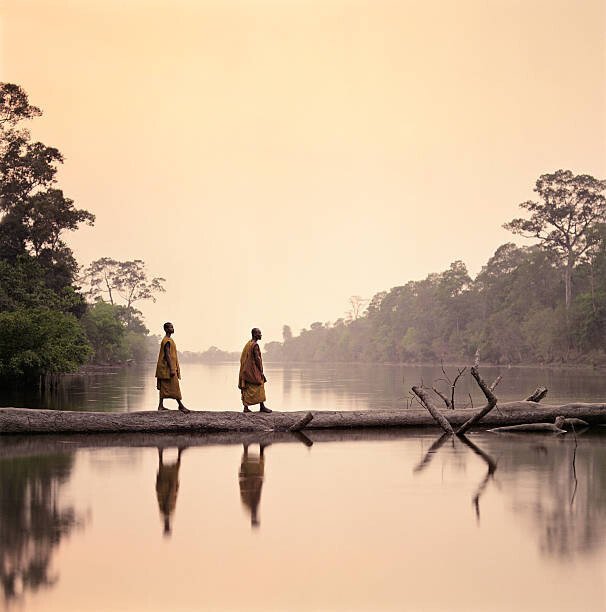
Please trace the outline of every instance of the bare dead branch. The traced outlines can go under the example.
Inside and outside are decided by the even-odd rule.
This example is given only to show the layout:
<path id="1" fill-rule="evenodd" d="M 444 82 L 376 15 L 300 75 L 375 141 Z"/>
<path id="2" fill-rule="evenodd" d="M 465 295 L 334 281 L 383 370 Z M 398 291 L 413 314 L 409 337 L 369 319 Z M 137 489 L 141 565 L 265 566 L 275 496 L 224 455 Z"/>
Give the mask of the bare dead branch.
<path id="1" fill-rule="evenodd" d="M 478 422 L 496 406 L 497 402 L 497 398 L 486 384 L 479 374 L 477 369 L 475 366 L 471 368 L 471 373 L 475 380 L 482 390 L 487 400 L 487 404 L 480 411 L 465 422 L 456 432 L 458 436 L 462 435 Z"/>
<path id="2" fill-rule="evenodd" d="M 419 404 L 422 408 L 426 408 L 425 407 L 418 397 L 411 391 L 410 393 L 411 397 L 410 403 L 412 408 L 413 401 L 414 401 Z"/>
<path id="3" fill-rule="evenodd" d="M 501 381 L 502 380 L 502 376 L 500 374 L 493 382 L 490 386 L 489 389 L 493 392 Z"/>
<path id="4" fill-rule="evenodd" d="M 448 421 L 433 404 L 426 390 L 421 387 L 413 386 L 412 390 L 419 398 L 424 406 L 444 431 L 449 434 L 454 434 L 454 430 Z"/>
<path id="5" fill-rule="evenodd" d="M 539 402 L 547 395 L 548 391 L 549 390 L 545 387 L 539 387 L 524 401 L 528 401 Z"/>
<path id="6" fill-rule="evenodd" d="M 474 364 L 473 368 L 474 366 L 477 370 L 479 368 L 480 360 L 480 351 L 479 347 L 478 347 L 475 353 Z"/>
<path id="7" fill-rule="evenodd" d="M 455 409 L 455 391 L 456 385 L 459 379 L 464 373 L 467 369 L 466 365 L 463 369 L 458 369 L 458 373 L 451 385 L 451 409 Z"/>
<path id="8" fill-rule="evenodd" d="M 432 389 L 444 402 L 447 408 L 451 408 L 451 403 L 449 399 L 435 387 L 432 387 Z"/>
<path id="9" fill-rule="evenodd" d="M 303 429 L 311 422 L 313 418 L 313 414 L 309 411 L 305 416 L 292 425 L 288 430 L 292 432 L 297 432 Z"/>

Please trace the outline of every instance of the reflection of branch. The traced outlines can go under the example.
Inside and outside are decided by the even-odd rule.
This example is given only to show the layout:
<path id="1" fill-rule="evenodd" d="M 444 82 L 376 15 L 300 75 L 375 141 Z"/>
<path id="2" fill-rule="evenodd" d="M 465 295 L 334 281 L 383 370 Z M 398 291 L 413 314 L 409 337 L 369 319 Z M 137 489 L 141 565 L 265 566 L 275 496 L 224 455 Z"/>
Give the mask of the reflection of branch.
<path id="1" fill-rule="evenodd" d="M 497 468 L 497 462 L 489 455 L 475 444 L 469 440 L 466 436 L 462 435 L 458 437 L 464 444 L 470 448 L 473 452 L 484 460 L 488 467 L 489 474 L 493 475 Z"/>
<path id="2" fill-rule="evenodd" d="M 574 438 L 574 447 L 572 461 L 572 471 L 574 482 L 574 486 L 570 504 L 571 508 L 572 507 L 576 493 L 578 484 L 578 481 L 576 473 L 576 453 L 578 444 L 577 439 L 576 432 L 573 423 L 572 425 L 572 430 Z"/>
<path id="3" fill-rule="evenodd" d="M 437 452 L 443 445 L 450 436 L 444 432 L 439 438 L 434 441 L 427 451 L 422 459 L 417 466 L 413 469 L 413 473 L 418 473 L 425 469 L 430 463 Z"/>
<path id="4" fill-rule="evenodd" d="M 459 439 L 477 455 L 484 460 L 488 467 L 487 473 L 479 484 L 472 498 L 472 503 L 475 508 L 477 520 L 479 521 L 480 517 L 480 508 L 479 504 L 480 498 L 484 491 L 488 483 L 492 478 L 497 468 L 497 462 L 489 455 L 463 435 L 459 435 Z"/>
<path id="5" fill-rule="evenodd" d="M 301 442 L 307 446 L 308 447 L 314 446 L 313 445 L 313 441 L 303 433 L 300 431 L 294 430 L 289 432 Z"/>

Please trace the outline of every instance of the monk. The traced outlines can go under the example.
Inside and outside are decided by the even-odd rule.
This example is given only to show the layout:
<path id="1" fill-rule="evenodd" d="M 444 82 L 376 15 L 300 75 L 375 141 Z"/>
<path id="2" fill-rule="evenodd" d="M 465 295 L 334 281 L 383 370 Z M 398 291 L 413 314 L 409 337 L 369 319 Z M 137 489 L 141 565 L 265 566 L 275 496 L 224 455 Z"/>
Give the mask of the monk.
<path id="1" fill-rule="evenodd" d="M 257 328 L 253 328 L 251 332 L 252 339 L 248 341 L 244 347 L 241 355 L 238 387 L 241 391 L 243 407 L 243 412 L 247 413 L 251 412 L 248 406 L 260 404 L 260 408 L 259 412 L 268 413 L 273 411 L 264 405 L 266 398 L 264 384 L 267 380 L 263 372 L 263 367 L 261 353 L 258 342 L 262 337 L 261 330 Z"/>
<path id="2" fill-rule="evenodd" d="M 174 332 L 174 327 L 172 323 L 166 322 L 163 327 L 166 335 L 161 342 L 156 371 L 155 375 L 157 379 L 157 388 L 159 391 L 159 401 L 158 410 L 168 410 L 163 403 L 164 399 L 176 399 L 179 411 L 186 413 L 190 412 L 183 404 L 179 381 L 181 377 L 176 345 L 171 336 Z"/>

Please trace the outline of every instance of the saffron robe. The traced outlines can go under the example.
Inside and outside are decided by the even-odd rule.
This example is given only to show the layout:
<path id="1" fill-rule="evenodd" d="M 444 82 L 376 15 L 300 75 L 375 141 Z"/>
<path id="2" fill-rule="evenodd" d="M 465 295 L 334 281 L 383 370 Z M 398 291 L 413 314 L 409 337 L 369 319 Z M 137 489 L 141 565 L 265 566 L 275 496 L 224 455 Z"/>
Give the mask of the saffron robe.
<path id="1" fill-rule="evenodd" d="M 263 368 L 261 354 L 258 344 L 255 340 L 249 340 L 244 347 L 241 355 L 238 387 L 242 393 L 242 402 L 247 406 L 251 406 L 266 401 L 264 386 L 266 379 L 263 373 Z"/>
<path id="2" fill-rule="evenodd" d="M 172 338 L 165 336 L 161 342 L 155 375 L 157 379 L 157 388 L 160 392 L 160 399 L 176 399 L 181 400 L 182 398 L 179 381 L 181 377 L 176 344 Z M 169 367 L 165 357 L 165 347 L 167 343 L 170 359 L 176 375 L 171 377 Z"/>

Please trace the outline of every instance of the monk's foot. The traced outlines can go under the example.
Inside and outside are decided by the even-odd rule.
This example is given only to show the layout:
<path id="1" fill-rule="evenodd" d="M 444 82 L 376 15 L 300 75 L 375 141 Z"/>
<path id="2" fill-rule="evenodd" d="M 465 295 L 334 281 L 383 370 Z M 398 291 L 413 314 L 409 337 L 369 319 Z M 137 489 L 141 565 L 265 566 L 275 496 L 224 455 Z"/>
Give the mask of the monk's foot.
<path id="1" fill-rule="evenodd" d="M 249 406 L 244 406 L 243 408 L 243 412 L 246 413 L 251 413 L 251 410 L 247 407 Z"/>
<path id="2" fill-rule="evenodd" d="M 261 405 L 259 412 L 266 413 L 272 413 L 272 410 L 267 407 L 263 405 L 262 407 Z"/>
<path id="3" fill-rule="evenodd" d="M 190 413 L 191 411 L 182 404 L 181 403 L 178 408 L 179 411 L 185 413 Z"/>
<path id="4" fill-rule="evenodd" d="M 158 410 L 160 411 L 169 410 L 168 408 L 162 405 L 160 405 L 159 407 L 158 405 Z"/>

